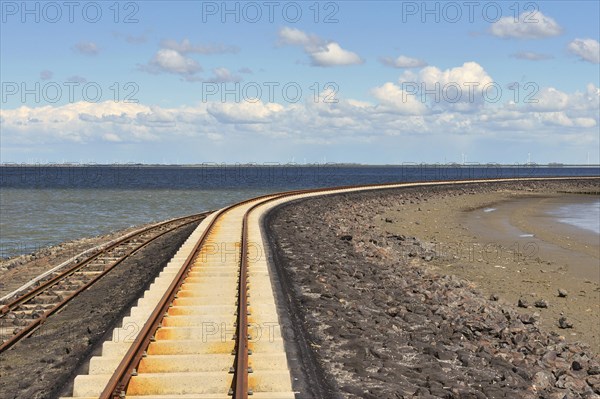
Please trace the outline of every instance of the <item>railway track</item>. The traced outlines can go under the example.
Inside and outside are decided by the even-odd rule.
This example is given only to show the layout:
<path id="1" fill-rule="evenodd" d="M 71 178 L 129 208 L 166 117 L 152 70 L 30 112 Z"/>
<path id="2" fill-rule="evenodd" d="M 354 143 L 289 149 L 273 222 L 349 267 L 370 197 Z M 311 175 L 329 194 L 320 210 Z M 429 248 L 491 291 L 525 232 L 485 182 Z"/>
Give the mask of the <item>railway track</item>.
<path id="1" fill-rule="evenodd" d="M 16 292 L 7 296 L 0 308 L 0 353 L 10 348 L 20 340 L 28 336 L 50 316 L 58 311 L 71 300 L 86 289 L 119 264 L 125 259 L 163 235 L 205 218 L 210 212 L 178 218 L 155 224 L 131 233 L 109 243 L 95 252 L 72 264 L 67 264 L 37 278 L 30 284 L 23 287 Z"/>
<path id="2" fill-rule="evenodd" d="M 191 235 L 118 327 L 113 330 L 112 339 L 103 343 L 101 356 L 95 356 L 90 360 L 88 373 L 77 376 L 74 381 L 72 398 L 131 399 L 183 399 L 248 398 L 289 399 L 302 396 L 302 392 L 295 392 L 275 301 L 275 296 L 261 228 L 261 219 L 266 212 L 284 202 L 313 196 L 368 190 L 442 184 L 437 182 L 362 186 L 290 192 L 251 199 L 214 212 L 205 219 Z M 480 183 L 485 181 L 449 181 L 444 184 Z M 498 179 L 498 181 L 513 181 L 518 179 Z"/>
<path id="3" fill-rule="evenodd" d="M 247 223 L 253 209 L 279 196 L 267 196 L 237 204 L 211 214 L 197 228 L 123 321 L 121 327 L 114 330 L 112 340 L 104 343 L 101 356 L 90 359 L 89 375 L 78 376 L 74 383 L 73 397 L 134 398 L 143 397 L 147 399 L 244 397 L 288 399 L 294 397 L 268 269 L 262 246 L 262 239 L 255 223 Z"/>

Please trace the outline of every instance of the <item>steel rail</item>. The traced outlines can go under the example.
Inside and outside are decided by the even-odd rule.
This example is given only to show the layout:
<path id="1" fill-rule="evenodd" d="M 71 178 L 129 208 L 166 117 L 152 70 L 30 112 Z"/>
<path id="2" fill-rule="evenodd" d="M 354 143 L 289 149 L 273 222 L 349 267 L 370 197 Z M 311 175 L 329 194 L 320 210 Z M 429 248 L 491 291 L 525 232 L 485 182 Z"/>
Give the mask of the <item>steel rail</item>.
<path id="1" fill-rule="evenodd" d="M 142 328 L 117 368 L 100 396 L 101 399 L 122 398 L 125 393 L 131 377 L 137 374 L 136 370 L 146 350 L 152 341 L 156 331 L 160 326 L 163 318 L 188 274 L 199 249 L 201 248 L 219 216 L 240 204 L 235 204 L 217 211 L 214 218 L 195 245 L 172 282 L 162 297 L 147 321 Z"/>
<path id="2" fill-rule="evenodd" d="M 0 319 L 22 304 L 27 302 L 32 299 L 41 294 L 62 280 L 72 275 L 83 268 L 91 262 L 109 251 L 126 242 L 136 238 L 152 230 L 160 228 L 166 225 L 184 220 L 190 218 L 191 220 L 159 233 L 129 251 L 115 261 L 108 267 L 50 309 L 45 311 L 43 315 L 37 318 L 0 345 L 0 353 L 1 353 L 13 346 L 22 339 L 28 336 L 35 331 L 35 329 L 45 322 L 47 318 L 58 311 L 69 302 L 104 276 L 128 257 L 145 247 L 160 237 L 182 227 L 201 220 L 213 211 L 210 211 L 199 214 L 173 219 L 163 223 L 149 227 L 141 231 L 134 235 L 126 237 L 112 244 L 108 247 L 82 261 L 27 293 L 4 305 L 0 313 Z"/>
<path id="3" fill-rule="evenodd" d="M 248 260 L 247 256 L 248 252 L 248 217 L 250 213 L 257 205 L 255 205 L 245 212 L 242 223 L 241 251 L 240 262 L 240 272 L 238 293 L 237 326 L 236 353 L 234 386 L 232 392 L 232 396 L 237 399 L 247 399 L 249 394 L 248 379 L 249 368 L 248 364 L 249 360 L 248 312 Z M 259 204 L 265 203 L 261 201 Z"/>
<path id="4" fill-rule="evenodd" d="M 214 218 L 203 232 L 200 238 L 193 248 L 169 287 L 163 295 L 149 318 L 140 331 L 110 379 L 107 385 L 101 394 L 99 399 L 119 399 L 124 397 L 131 378 L 137 374 L 137 368 L 148 347 L 153 340 L 156 332 L 161 325 L 162 320 L 167 312 L 170 305 L 174 300 L 179 290 L 187 276 L 200 249 L 219 218 L 228 211 L 239 206 L 262 199 L 268 199 L 259 204 L 265 203 L 270 199 L 277 199 L 286 194 L 290 195 L 305 191 L 293 191 L 283 194 L 269 194 L 245 200 L 217 211 Z M 235 348 L 239 348 L 240 334 L 237 332 Z M 246 349 L 247 347 L 247 323 L 238 323 L 238 328 L 244 324 L 246 328 Z M 242 302 L 238 296 L 238 318 L 241 313 L 239 309 Z M 238 379 L 236 370 L 234 381 Z M 236 356 L 240 351 L 236 349 Z M 247 391 L 247 377 L 245 384 Z M 243 253 L 241 259 L 245 258 Z"/>
<path id="5" fill-rule="evenodd" d="M 236 354 L 236 358 L 234 366 L 236 375 L 233 381 L 232 396 L 237 399 L 247 399 L 252 393 L 248 386 L 249 374 L 251 371 L 249 368 L 249 357 L 251 354 L 249 347 L 249 341 L 251 338 L 248 331 L 248 319 L 249 313 L 248 308 L 249 304 L 248 299 L 249 295 L 248 288 L 248 221 L 250 213 L 260 206 L 273 200 L 282 198 L 294 194 L 288 193 L 255 204 L 245 212 L 242 223 L 242 251 L 240 261 L 240 274 L 238 294 L 238 308 Z"/>

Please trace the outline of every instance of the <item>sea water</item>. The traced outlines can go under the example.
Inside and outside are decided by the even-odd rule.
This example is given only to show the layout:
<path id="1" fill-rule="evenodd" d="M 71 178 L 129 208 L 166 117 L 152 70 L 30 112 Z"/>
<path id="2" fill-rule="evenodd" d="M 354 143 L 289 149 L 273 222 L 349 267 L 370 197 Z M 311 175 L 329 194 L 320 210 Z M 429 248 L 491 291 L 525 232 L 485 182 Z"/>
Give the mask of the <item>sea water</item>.
<path id="1" fill-rule="evenodd" d="M 562 205 L 549 213 L 553 216 L 560 222 L 569 224 L 573 226 L 600 234 L 600 198 L 589 202 L 569 204 Z"/>
<path id="2" fill-rule="evenodd" d="M 34 252 L 44 247 L 71 240 L 103 234 L 137 225 L 219 208 L 259 195 L 287 190 L 350 185 L 435 180 L 463 180 L 483 178 L 518 178 L 556 176 L 598 176 L 600 172 L 597 167 L 536 167 L 532 165 L 501 166 L 495 165 L 433 165 L 411 164 L 391 166 L 363 166 L 327 163 L 310 165 L 284 164 L 240 165 L 204 164 L 193 166 L 97 165 L 0 165 L 0 257 L 4 258 Z M 594 208 L 564 210 L 565 218 L 571 221 L 585 224 L 599 230 L 591 221 L 598 220 L 598 206 Z"/>

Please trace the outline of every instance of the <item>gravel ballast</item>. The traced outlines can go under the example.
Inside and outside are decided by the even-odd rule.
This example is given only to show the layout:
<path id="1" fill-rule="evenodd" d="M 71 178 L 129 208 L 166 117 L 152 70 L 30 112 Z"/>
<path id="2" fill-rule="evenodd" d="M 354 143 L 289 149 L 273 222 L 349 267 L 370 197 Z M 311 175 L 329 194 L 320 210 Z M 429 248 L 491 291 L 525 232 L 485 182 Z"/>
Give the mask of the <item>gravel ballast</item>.
<path id="1" fill-rule="evenodd" d="M 23 340 L 7 351 L 0 355 L 0 399 L 50 399 L 69 394 L 72 380 L 85 366 L 86 362 L 108 336 L 172 257 L 198 224 L 194 223 L 164 235 L 122 262 L 91 287 L 73 299 L 58 313 L 52 316 L 30 337 Z"/>
<path id="2" fill-rule="evenodd" d="M 370 221 L 374 215 L 381 214 L 390 203 L 405 201 L 417 204 L 437 196 L 450 196 L 459 201 L 465 196 L 502 189 L 527 192 L 596 189 L 598 180 L 590 182 L 544 182 L 498 183 L 443 187 L 415 188 L 378 192 L 348 194 L 312 199 L 281 206 L 268 216 L 265 224 L 272 241 L 274 259 L 281 276 L 291 287 L 286 304 L 289 310 L 298 313 L 315 362 L 314 368 L 323 373 L 322 380 L 329 397 L 360 398 L 549 398 L 600 398 L 600 357 L 585 344 L 569 343 L 560 335 L 541 331 L 536 311 L 521 312 L 486 297 L 467 280 L 440 273 L 426 264 L 437 255 L 414 237 L 402 235 L 384 236 Z M 307 397 L 322 397 L 315 388 Z"/>

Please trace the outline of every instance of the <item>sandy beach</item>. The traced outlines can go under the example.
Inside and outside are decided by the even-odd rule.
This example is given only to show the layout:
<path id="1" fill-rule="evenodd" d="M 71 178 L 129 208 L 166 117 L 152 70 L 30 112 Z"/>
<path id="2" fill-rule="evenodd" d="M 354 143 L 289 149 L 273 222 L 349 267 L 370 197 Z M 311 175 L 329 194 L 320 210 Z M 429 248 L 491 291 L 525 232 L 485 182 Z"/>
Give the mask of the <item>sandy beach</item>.
<path id="1" fill-rule="evenodd" d="M 581 340 L 596 348 L 600 347 L 600 336 L 597 331 L 600 320 L 600 246 L 598 235 L 557 221 L 547 213 L 560 205 L 587 202 L 594 198 L 590 195 L 504 191 L 505 192 L 472 195 L 457 201 L 434 198 L 415 206 L 408 203 L 399 211 L 385 211 L 377 226 L 390 232 L 414 235 L 438 254 L 429 264 L 443 272 L 459 276 L 471 281 L 488 296 L 496 296 L 500 302 L 524 312 L 533 309 L 540 314 L 540 322 L 544 328 L 564 335 L 570 340 Z M 573 329 L 559 330 L 558 321 L 563 315 L 572 320 Z M 535 301 L 546 300 L 548 307 L 535 307 Z M 517 307 L 519 299 L 528 304 L 529 309 Z M 566 290 L 568 294 L 565 298 L 558 296 L 558 289 Z M 386 224 L 385 219 L 394 221 Z"/>

